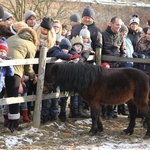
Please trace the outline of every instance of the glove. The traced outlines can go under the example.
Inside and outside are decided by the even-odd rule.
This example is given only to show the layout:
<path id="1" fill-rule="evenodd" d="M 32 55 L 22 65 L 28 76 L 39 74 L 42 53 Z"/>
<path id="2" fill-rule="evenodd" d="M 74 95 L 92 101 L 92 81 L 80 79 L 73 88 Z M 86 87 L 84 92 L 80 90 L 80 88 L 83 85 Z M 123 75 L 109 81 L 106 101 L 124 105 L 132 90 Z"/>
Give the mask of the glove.
<path id="1" fill-rule="evenodd" d="M 69 57 L 69 61 L 70 60 L 76 59 L 80 57 L 80 54 L 75 54 L 77 55 L 72 55 Z"/>
<path id="2" fill-rule="evenodd" d="M 15 130 L 18 130 L 19 124 L 19 119 L 14 120 L 10 120 L 9 118 L 8 123 L 8 127 L 10 130 L 12 134 Z"/>
<path id="3" fill-rule="evenodd" d="M 0 56 L 1 59 L 6 60 L 11 60 L 13 58 L 6 56 Z"/>

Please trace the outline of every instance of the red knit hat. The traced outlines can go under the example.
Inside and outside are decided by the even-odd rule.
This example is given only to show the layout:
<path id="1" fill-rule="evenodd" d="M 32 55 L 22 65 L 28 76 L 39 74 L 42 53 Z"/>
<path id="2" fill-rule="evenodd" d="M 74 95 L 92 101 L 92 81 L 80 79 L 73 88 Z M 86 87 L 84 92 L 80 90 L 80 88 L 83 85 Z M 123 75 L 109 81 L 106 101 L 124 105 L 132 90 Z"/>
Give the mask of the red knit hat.
<path id="1" fill-rule="evenodd" d="M 2 49 L 6 51 L 7 54 L 8 52 L 8 46 L 6 42 L 6 38 L 2 37 L 0 40 L 0 51 Z"/>
<path id="2" fill-rule="evenodd" d="M 102 66 L 105 68 L 110 68 L 110 67 L 109 63 L 105 62 L 101 64 L 103 65 Z"/>

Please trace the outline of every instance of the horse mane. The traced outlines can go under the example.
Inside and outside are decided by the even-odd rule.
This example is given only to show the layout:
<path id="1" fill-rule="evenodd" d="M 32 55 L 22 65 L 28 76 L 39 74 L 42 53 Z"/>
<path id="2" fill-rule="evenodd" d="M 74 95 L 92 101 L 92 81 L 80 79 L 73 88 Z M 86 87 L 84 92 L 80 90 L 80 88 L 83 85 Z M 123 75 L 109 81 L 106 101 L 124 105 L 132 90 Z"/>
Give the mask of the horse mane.
<path id="1" fill-rule="evenodd" d="M 93 85 L 98 79 L 98 76 L 100 76 L 100 72 L 104 69 L 103 67 L 90 64 L 84 63 L 76 63 L 78 64 L 72 63 L 67 63 L 63 64 L 54 64 L 52 68 L 52 69 L 55 68 L 56 74 L 55 74 L 58 85 L 59 84 L 61 92 L 62 91 L 77 92 L 81 92 L 81 93 L 85 91 L 88 87 Z"/>

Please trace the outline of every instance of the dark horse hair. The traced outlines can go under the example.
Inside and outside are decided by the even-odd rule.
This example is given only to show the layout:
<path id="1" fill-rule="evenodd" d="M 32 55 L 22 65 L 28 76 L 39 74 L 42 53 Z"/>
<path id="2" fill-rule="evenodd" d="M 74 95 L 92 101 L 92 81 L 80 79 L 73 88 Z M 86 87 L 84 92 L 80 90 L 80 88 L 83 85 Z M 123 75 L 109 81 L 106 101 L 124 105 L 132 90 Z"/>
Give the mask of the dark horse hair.
<path id="1" fill-rule="evenodd" d="M 58 65 L 60 64 L 54 64 L 52 69 L 55 73 L 57 70 L 57 74 L 55 74 L 56 76 L 57 82 L 61 83 L 61 91 L 78 92 L 80 91 L 82 94 L 88 87 L 88 86 L 92 85 L 98 80 L 98 76 L 103 68 L 92 65 L 87 65 L 89 64 L 83 65 L 80 63 L 77 65 L 73 63 L 68 63 L 66 68 L 66 64 L 61 64 L 61 66 Z M 46 72 L 46 74 L 49 74 L 48 71 L 52 71 L 47 69 Z M 66 81 L 67 79 L 67 83 Z"/>
<path id="2" fill-rule="evenodd" d="M 100 108 L 101 104 L 106 104 L 115 105 L 122 104 L 126 102 L 128 106 L 130 115 L 130 121 L 128 127 L 122 132 L 125 134 L 132 134 L 134 131 L 137 108 L 139 109 L 142 114 L 146 117 L 147 125 L 147 131 L 144 138 L 150 138 L 150 109 L 148 105 L 149 100 L 150 84 L 149 76 L 143 72 L 139 70 L 132 68 L 104 68 L 101 66 L 93 65 L 85 63 L 78 63 L 76 64 L 72 63 L 58 64 L 59 63 L 47 66 L 46 72 L 45 79 L 49 86 L 49 92 L 52 88 L 59 86 L 61 91 L 78 92 L 89 105 L 91 110 L 92 123 L 92 127 L 90 131 L 92 135 L 97 133 L 97 131 L 103 131 L 103 127 L 100 118 Z"/>

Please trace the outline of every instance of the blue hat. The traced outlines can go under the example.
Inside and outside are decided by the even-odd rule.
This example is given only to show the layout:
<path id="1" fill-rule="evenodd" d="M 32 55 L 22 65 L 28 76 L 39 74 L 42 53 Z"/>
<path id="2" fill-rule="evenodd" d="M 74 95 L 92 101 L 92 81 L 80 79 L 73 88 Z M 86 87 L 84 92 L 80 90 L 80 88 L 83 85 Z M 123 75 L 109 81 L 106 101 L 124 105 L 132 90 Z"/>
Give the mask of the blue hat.
<path id="1" fill-rule="evenodd" d="M 83 10 L 82 17 L 87 16 L 92 18 L 93 20 L 95 17 L 95 13 L 93 9 L 89 6 L 88 6 Z"/>
<path id="2" fill-rule="evenodd" d="M 70 50 L 71 48 L 71 42 L 66 38 L 64 38 L 60 41 L 59 46 L 61 49 L 65 49 Z"/>

